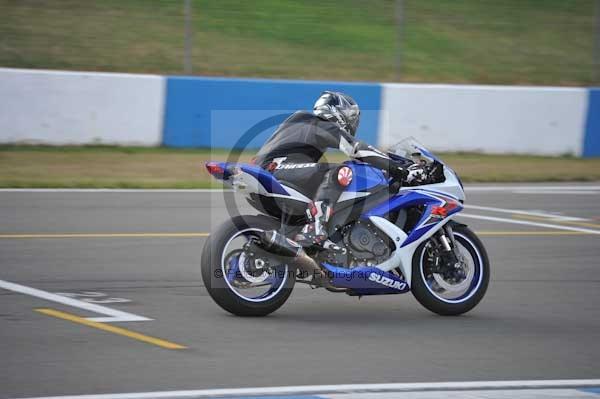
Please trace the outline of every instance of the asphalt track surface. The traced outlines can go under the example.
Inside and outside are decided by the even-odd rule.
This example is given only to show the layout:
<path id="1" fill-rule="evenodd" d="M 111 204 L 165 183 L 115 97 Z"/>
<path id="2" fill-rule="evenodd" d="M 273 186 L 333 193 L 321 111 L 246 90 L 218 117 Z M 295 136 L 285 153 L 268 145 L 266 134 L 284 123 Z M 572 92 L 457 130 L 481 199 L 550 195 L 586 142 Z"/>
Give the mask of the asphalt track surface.
<path id="1" fill-rule="evenodd" d="M 201 282 L 199 261 L 206 233 L 229 216 L 221 192 L 0 192 L 0 282 L 38 289 L 46 293 L 69 293 L 71 297 L 153 320 L 86 324 L 84 318 L 102 316 L 92 311 L 0 287 L 0 398 L 217 388 L 331 384 L 546 379 L 584 379 L 600 377 L 600 234 L 600 192 L 600 184 L 543 185 L 470 187 L 467 204 L 501 209 L 468 208 L 464 214 L 488 217 L 460 219 L 480 233 L 491 259 L 492 277 L 488 294 L 480 305 L 468 315 L 451 318 L 433 315 L 419 305 L 410 294 L 359 299 L 297 285 L 289 301 L 277 312 L 266 318 L 237 318 L 226 313 L 211 301 Z M 168 343 L 186 348 L 166 349 Z M 247 206 L 241 211 L 253 213 Z"/>

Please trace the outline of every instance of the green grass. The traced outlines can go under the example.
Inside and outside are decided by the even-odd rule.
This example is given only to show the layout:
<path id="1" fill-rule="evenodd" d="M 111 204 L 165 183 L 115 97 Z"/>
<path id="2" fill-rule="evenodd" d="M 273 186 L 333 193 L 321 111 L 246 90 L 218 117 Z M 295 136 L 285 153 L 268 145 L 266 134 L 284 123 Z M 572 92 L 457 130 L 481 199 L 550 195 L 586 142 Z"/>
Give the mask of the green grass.
<path id="1" fill-rule="evenodd" d="M 419 82 L 457 82 L 566 85 L 588 85 L 593 83 L 594 0 L 404 0 L 404 27 L 402 31 L 402 81 Z M 398 80 L 395 62 L 398 45 L 394 14 L 394 0 L 343 0 L 332 2 L 312 0 L 262 0 L 254 1 L 230 0 L 194 0 L 193 66 L 195 74 L 227 76 L 384 81 Z M 182 73 L 184 32 L 182 0 L 114 0 L 92 1 L 68 0 L 0 0 L 0 66 L 178 74 Z"/>
<path id="2" fill-rule="evenodd" d="M 203 163 L 209 160 L 223 160 L 247 162 L 254 156 L 252 152 L 232 153 L 222 150 L 212 151 L 208 150 L 96 146 L 71 147 L 21 146 L 2 145 L 0 149 L 0 187 L 7 188 L 213 188 L 223 187 L 206 172 Z M 544 157 L 507 155 L 457 154 L 441 154 L 445 162 L 458 172 L 464 182 L 592 181 L 600 181 L 600 158 L 582 159 L 567 157 Z M 327 158 L 332 162 L 339 162 L 344 159 L 337 153 Z"/>

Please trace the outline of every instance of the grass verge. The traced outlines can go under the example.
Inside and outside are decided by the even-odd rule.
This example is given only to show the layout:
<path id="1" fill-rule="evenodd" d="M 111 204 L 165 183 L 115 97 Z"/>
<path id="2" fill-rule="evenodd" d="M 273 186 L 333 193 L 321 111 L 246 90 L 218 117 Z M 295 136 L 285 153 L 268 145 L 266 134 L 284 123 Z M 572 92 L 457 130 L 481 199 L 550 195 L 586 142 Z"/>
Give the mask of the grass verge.
<path id="1" fill-rule="evenodd" d="M 397 29 L 395 1 L 387 0 L 325 2 L 314 0 L 253 0 L 192 0 L 193 49 L 192 54 L 193 73 L 203 75 L 320 79 L 425 82 L 454 82 L 571 85 L 587 85 L 593 82 L 594 26 L 594 0 L 404 0 L 401 33 Z M 164 0 L 114 0 L 92 1 L 68 0 L 0 0 L 0 65 L 12 67 L 176 74 L 183 74 L 184 38 L 185 26 L 182 1 Z M 399 56 L 403 70 L 397 71 Z"/>
<path id="2" fill-rule="evenodd" d="M 13 146 L 0 146 L 0 187 L 7 188 L 217 188 L 222 186 L 205 171 L 203 163 L 209 160 L 229 160 L 248 162 L 252 156 L 251 152 L 233 153 L 221 150 L 93 146 L 71 147 Z M 572 181 L 600 181 L 600 158 L 584 159 L 565 157 L 548 157 L 513 155 L 494 155 L 449 153 L 440 155 L 448 165 L 455 169 L 465 182 L 549 182 Z M 328 160 L 334 162 L 344 160 L 341 156 L 334 154 Z"/>

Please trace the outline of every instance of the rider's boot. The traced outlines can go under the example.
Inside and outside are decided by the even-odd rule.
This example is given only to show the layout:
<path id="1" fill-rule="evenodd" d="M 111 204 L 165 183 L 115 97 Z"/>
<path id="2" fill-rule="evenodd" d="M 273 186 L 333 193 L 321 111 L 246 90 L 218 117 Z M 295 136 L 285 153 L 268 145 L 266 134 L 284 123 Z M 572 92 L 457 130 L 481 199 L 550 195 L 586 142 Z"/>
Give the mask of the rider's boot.
<path id="1" fill-rule="evenodd" d="M 332 207 L 325 201 L 315 201 L 310 204 L 307 210 L 307 218 L 309 222 L 304 226 L 299 234 L 295 237 L 295 241 L 304 247 L 308 247 L 321 244 L 327 240 L 327 225 L 332 213 Z"/>

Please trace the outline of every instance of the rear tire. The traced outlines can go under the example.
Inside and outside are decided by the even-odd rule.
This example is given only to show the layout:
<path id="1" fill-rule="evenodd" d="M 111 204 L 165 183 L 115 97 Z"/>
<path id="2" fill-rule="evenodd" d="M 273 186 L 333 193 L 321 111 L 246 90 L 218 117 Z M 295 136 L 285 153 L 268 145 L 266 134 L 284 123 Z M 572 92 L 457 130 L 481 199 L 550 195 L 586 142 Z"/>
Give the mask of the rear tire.
<path id="1" fill-rule="evenodd" d="M 429 310 L 440 315 L 449 316 L 454 316 L 466 313 L 475 307 L 483 298 L 488 288 L 490 275 L 490 267 L 487 253 L 483 245 L 477 236 L 466 226 L 455 223 L 453 223 L 452 228 L 455 234 L 455 240 L 467 250 L 474 261 L 474 277 L 472 287 L 468 292 L 464 294 L 464 298 L 450 299 L 445 299 L 440 296 L 435 294 L 425 280 L 424 263 L 424 250 L 425 252 L 429 241 L 426 241 L 419 246 L 413 255 L 412 266 L 412 284 L 411 289 L 413 294 L 420 304 Z"/>
<path id="2" fill-rule="evenodd" d="M 290 268 L 286 273 L 282 285 L 270 298 L 261 301 L 255 301 L 247 300 L 238 295 L 228 283 L 224 274 L 222 265 L 226 246 L 234 236 L 245 230 L 265 231 L 279 228 L 279 224 L 276 220 L 263 216 L 238 216 L 229 220 L 217 228 L 215 232 L 210 235 L 204 246 L 201 260 L 202 276 L 206 289 L 214 301 L 225 310 L 235 315 L 255 317 L 265 316 L 275 311 L 283 305 L 291 294 L 296 278 Z"/>

